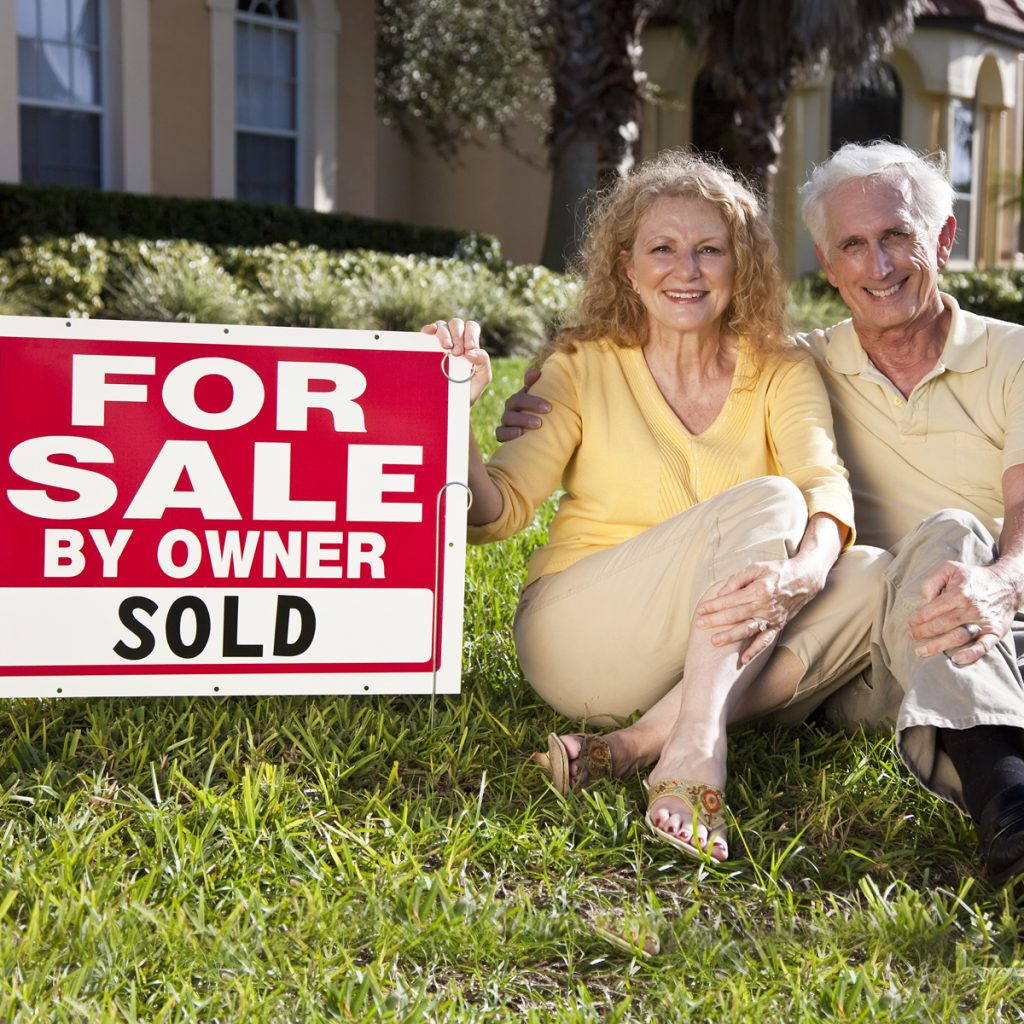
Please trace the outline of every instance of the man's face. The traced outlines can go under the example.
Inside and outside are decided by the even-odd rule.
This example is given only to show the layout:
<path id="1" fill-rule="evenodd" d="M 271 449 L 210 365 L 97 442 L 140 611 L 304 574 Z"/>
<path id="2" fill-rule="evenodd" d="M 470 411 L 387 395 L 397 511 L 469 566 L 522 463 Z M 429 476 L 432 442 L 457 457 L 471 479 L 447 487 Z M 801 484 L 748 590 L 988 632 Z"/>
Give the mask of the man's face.
<path id="1" fill-rule="evenodd" d="M 908 183 L 891 177 L 876 176 L 844 183 L 828 195 L 826 203 L 827 247 L 815 249 L 831 284 L 837 288 L 851 311 L 856 330 L 871 333 L 909 330 L 942 310 L 937 281 L 939 269 L 949 258 L 956 222 L 951 216 L 936 238 L 931 238 L 912 202 Z"/>

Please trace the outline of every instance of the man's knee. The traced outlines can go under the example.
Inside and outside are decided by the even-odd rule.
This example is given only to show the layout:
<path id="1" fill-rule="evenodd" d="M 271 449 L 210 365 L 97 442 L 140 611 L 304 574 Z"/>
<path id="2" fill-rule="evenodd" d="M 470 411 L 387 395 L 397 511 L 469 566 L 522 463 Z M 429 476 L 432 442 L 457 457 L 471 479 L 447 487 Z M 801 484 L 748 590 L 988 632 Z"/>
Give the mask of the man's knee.
<path id="1" fill-rule="evenodd" d="M 996 556 L 995 543 L 988 529 L 972 513 L 959 509 L 943 509 L 927 517 L 893 548 L 895 557 L 890 569 L 890 576 L 904 578 L 915 575 L 914 568 L 928 567 L 946 561 L 958 561 L 970 564 L 989 564 Z"/>

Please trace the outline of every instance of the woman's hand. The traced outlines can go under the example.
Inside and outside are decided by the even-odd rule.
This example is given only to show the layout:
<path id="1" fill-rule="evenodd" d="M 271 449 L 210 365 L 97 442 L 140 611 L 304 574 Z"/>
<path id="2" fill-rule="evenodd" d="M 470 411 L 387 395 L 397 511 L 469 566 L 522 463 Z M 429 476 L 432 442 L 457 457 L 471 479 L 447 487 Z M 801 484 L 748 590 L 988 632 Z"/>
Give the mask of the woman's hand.
<path id="1" fill-rule="evenodd" d="M 704 629 L 720 629 L 710 638 L 715 647 L 743 641 L 740 653 L 740 665 L 745 665 L 774 644 L 785 625 L 795 617 L 804 606 L 824 588 L 830 569 L 836 563 L 850 529 L 827 513 L 816 513 L 810 517 L 797 553 L 788 560 L 755 562 L 726 580 L 713 597 L 700 603 L 696 609 L 695 626 Z"/>
<path id="2" fill-rule="evenodd" d="M 472 365 L 472 377 L 470 383 L 470 406 L 474 404 L 490 383 L 492 379 L 492 372 L 488 353 L 480 345 L 480 326 L 476 321 L 453 318 L 447 321 L 438 320 L 421 328 L 422 333 L 434 335 L 438 340 L 442 349 L 454 356 L 464 356 Z"/>
<path id="3" fill-rule="evenodd" d="M 775 641 L 782 630 L 823 587 L 826 574 L 810 569 L 795 558 L 787 560 L 755 562 L 727 579 L 712 598 L 702 601 L 696 610 L 695 626 L 702 629 L 717 629 L 710 639 L 716 647 L 743 641 L 739 664 L 745 665 Z"/>

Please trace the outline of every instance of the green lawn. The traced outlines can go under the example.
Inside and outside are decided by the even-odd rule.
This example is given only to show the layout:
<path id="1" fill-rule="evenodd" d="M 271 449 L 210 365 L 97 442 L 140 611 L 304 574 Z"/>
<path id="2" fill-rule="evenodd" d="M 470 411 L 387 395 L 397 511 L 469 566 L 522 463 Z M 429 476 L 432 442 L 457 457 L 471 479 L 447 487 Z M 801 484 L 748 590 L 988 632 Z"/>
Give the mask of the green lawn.
<path id="1" fill-rule="evenodd" d="M 442 698 L 294 698 L 4 701 L 0 754 L 0 1021 L 536 1021 L 927 1021 L 1024 1019 L 1024 974 L 1015 901 L 973 877 L 976 838 L 959 815 L 913 786 L 886 738 L 843 737 L 817 727 L 739 731 L 731 746 L 732 870 L 713 874 L 645 835 L 637 778 L 560 799 L 526 758 L 550 729 L 570 726 L 538 703 L 519 673 L 509 635 L 515 595 L 529 549 L 544 538 L 542 522 L 527 536 L 469 554 L 463 694 Z M 624 921 L 658 938 L 662 952 L 648 960 L 617 950 L 598 937 L 593 923 L 608 918 Z M 501 360 L 495 393 L 513 389 L 523 363 Z M 479 432 L 486 437 L 497 414 L 497 399 L 476 410 Z"/>

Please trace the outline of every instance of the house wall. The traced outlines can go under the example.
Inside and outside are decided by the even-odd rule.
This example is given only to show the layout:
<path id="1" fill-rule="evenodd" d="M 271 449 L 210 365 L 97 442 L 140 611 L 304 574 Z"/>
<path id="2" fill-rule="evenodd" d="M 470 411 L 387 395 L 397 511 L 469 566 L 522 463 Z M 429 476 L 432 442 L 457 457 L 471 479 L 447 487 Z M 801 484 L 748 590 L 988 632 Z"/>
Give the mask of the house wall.
<path id="1" fill-rule="evenodd" d="M 514 140 L 517 154 L 494 144 L 471 145 L 446 162 L 419 137 L 409 142 L 376 120 L 374 83 L 376 17 L 374 0 L 300 0 L 299 205 L 489 232 L 500 238 L 506 255 L 518 261 L 537 261 L 542 248 L 550 188 L 545 149 L 536 124 L 522 124 Z M 235 0 L 101 0 L 106 31 L 106 187 L 164 194 L 232 197 L 235 187 L 234 68 Z M 974 33 L 927 27 L 915 31 L 889 60 L 903 86 L 903 139 L 918 149 L 949 148 L 954 98 L 976 104 L 971 259 L 979 265 L 1005 264 L 1018 259 L 1021 212 L 1003 199 L 1021 174 L 1024 104 L 1023 53 L 1005 42 Z M 793 276 L 816 266 L 812 247 L 800 222 L 795 191 L 814 164 L 828 157 L 832 81 L 827 77 L 802 83 L 790 96 L 774 213 L 786 271 Z M 643 109 L 640 155 L 691 142 L 693 85 L 703 61 L 676 30 L 658 27 L 644 33 L 643 65 L 661 100 Z M 20 169 L 14 0 L 0 0 L 0 181 L 18 181 Z"/>
<path id="2" fill-rule="evenodd" d="M 973 145 L 974 169 L 969 261 L 960 262 L 986 267 L 1013 262 L 1018 258 L 1020 213 L 1005 202 L 1008 181 L 1015 188 L 1022 164 L 1021 52 L 1006 44 L 977 34 L 921 27 L 887 59 L 903 86 L 902 140 L 917 150 L 950 150 L 953 99 L 975 104 L 976 119 Z M 791 92 L 786 110 L 786 125 L 775 194 L 775 222 L 785 271 L 792 277 L 817 268 L 813 247 L 800 219 L 797 190 L 815 165 L 828 158 L 831 123 L 832 76 L 826 74 L 802 83 Z M 663 100 L 645 111 L 642 142 L 644 156 L 667 147 L 690 145 L 692 136 L 694 83 L 703 63 L 702 55 L 689 46 L 677 30 L 659 27 L 645 34 L 643 65 Z"/>
<path id="3" fill-rule="evenodd" d="M 380 186 L 377 210 L 381 217 L 489 233 L 499 237 L 505 256 L 517 262 L 538 262 L 541 253 L 550 191 L 550 176 L 545 163 L 546 155 L 535 127 L 523 124 L 513 138 L 516 153 L 492 143 L 469 144 L 447 163 L 420 135 L 405 143 L 394 128 L 381 127 L 378 142 Z"/>
<path id="4" fill-rule="evenodd" d="M 209 12 L 204 3 L 175 0 L 150 0 L 152 111 L 153 191 L 158 194 L 186 196 L 210 196 L 212 183 L 211 163 L 212 157 L 211 49 Z"/>

